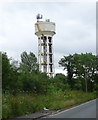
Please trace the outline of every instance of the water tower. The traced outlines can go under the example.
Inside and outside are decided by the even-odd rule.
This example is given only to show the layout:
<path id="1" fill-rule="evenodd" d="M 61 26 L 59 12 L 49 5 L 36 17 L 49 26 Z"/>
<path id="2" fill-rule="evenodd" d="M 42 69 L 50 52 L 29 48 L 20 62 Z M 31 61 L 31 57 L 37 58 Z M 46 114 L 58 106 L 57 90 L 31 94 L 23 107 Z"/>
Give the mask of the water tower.
<path id="1" fill-rule="evenodd" d="M 55 33 L 55 24 L 54 22 L 50 22 L 49 18 L 48 20 L 47 18 L 44 22 L 42 19 L 42 15 L 38 14 L 37 17 L 37 22 L 35 24 L 35 35 L 37 35 L 38 39 L 38 59 L 39 67 L 39 71 L 44 72 L 46 72 L 51 78 L 54 74 L 54 67 L 53 52 L 53 36 Z"/>

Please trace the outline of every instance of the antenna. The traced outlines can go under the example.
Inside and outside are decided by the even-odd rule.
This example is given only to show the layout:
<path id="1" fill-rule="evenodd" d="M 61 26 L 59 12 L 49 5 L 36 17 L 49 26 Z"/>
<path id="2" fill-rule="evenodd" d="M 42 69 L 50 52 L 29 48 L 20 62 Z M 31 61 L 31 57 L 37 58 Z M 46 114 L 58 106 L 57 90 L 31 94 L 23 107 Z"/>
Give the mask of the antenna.
<path id="1" fill-rule="evenodd" d="M 38 23 L 39 19 L 42 19 L 44 17 L 40 14 L 39 13 L 36 17 Z"/>

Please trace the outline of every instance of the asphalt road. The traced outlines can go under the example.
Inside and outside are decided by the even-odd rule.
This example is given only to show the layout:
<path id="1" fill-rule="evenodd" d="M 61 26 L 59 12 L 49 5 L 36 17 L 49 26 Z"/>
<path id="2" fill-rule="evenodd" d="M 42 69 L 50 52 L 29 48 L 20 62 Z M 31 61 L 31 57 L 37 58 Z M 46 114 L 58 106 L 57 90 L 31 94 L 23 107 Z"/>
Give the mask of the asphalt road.
<path id="1" fill-rule="evenodd" d="M 72 108 L 66 110 L 61 112 L 54 115 L 52 115 L 46 118 L 96 118 L 96 100 L 91 100 L 93 101 L 87 102 L 85 103 Z"/>

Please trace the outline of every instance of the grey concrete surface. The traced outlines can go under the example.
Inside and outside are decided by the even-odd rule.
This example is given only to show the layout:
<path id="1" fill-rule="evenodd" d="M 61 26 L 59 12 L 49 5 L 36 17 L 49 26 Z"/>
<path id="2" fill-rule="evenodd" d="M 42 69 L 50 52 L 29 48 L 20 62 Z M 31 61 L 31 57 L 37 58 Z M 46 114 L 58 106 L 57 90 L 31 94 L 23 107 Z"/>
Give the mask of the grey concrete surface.
<path id="1" fill-rule="evenodd" d="M 96 100 L 94 100 L 89 102 L 88 102 L 75 107 L 64 111 L 54 115 L 47 117 L 48 118 L 96 118 Z"/>
<path id="2" fill-rule="evenodd" d="M 61 117 L 63 119 L 61 120 L 65 119 L 64 120 L 77 120 L 75 119 L 76 118 L 80 118 L 80 119 L 76 119 L 78 120 L 81 120 L 82 117 L 83 119 L 83 120 L 97 120 L 95 119 L 96 117 L 96 100 L 92 100 L 92 101 L 84 103 L 75 107 L 73 107 L 69 109 L 65 110 L 61 112 L 57 111 L 53 111 L 49 110 L 49 111 L 36 112 L 31 114 L 18 117 L 17 118 L 9 119 L 7 120 L 22 120 L 20 119 L 25 120 L 60 120 Z M 87 118 L 88 119 L 85 119 L 83 118 Z"/>

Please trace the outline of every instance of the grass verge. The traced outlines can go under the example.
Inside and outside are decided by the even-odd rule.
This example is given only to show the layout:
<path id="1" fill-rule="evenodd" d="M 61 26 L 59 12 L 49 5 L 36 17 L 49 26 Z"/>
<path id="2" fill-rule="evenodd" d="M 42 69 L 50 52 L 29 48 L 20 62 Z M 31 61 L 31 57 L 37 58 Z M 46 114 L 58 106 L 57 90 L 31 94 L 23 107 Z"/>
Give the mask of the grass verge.
<path id="1" fill-rule="evenodd" d="M 39 95 L 31 93 L 27 94 L 29 93 L 20 93 L 15 96 L 14 96 L 10 94 L 3 94 L 2 107 L 2 118 L 11 118 L 16 117 L 22 115 L 28 114 L 39 111 L 43 110 L 44 106 L 45 107 L 51 110 L 57 110 L 65 108 L 67 108 L 76 104 L 79 104 L 95 98 L 96 98 L 96 94 L 94 93 L 85 93 L 81 91 L 67 91 L 61 92 L 63 91 L 58 91 L 58 92 L 51 94 L 43 95 Z"/>

